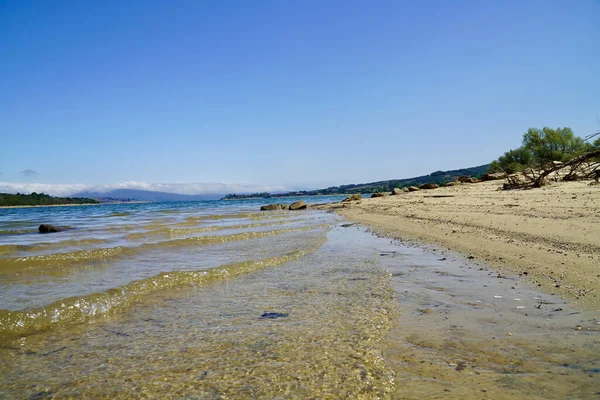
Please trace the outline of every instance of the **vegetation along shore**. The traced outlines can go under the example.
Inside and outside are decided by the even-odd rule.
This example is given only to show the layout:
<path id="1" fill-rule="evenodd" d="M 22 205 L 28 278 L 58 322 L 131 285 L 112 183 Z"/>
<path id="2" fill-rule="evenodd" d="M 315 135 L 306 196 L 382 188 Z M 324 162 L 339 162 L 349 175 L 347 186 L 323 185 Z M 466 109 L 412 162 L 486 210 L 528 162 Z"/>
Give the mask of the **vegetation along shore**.
<path id="1" fill-rule="evenodd" d="M 30 194 L 24 194 L 18 193 L 16 194 L 0 193 L 0 207 L 24 207 L 39 206 L 78 205 L 101 204 L 98 200 L 89 198 L 73 197 L 74 198 L 69 197 L 65 198 L 61 197 L 55 197 L 42 193 L 34 192 Z"/>

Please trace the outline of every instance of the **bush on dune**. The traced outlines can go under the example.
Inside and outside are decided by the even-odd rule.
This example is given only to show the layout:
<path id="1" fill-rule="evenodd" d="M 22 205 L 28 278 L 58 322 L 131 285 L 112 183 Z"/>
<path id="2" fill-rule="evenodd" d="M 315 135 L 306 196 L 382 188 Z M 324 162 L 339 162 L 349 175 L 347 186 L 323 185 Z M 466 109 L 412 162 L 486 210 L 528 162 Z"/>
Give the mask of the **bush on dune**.
<path id="1" fill-rule="evenodd" d="M 541 129 L 535 128 L 530 128 L 523 136 L 522 146 L 516 149 L 510 150 L 491 163 L 488 172 L 492 173 L 503 171 L 510 174 L 522 171 L 526 168 L 537 168 L 554 161 L 566 162 L 596 148 L 600 148 L 600 139 L 598 139 L 592 144 L 585 142 L 582 138 L 575 136 L 572 130 L 569 127 L 553 129 L 546 127 Z"/>

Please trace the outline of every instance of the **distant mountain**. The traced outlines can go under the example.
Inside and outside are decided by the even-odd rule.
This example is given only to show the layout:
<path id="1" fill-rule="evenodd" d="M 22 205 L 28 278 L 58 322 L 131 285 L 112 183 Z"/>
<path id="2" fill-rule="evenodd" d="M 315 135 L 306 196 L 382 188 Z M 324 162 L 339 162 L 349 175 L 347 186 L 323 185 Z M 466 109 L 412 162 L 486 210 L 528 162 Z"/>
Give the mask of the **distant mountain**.
<path id="1" fill-rule="evenodd" d="M 399 188 L 409 186 L 416 186 L 427 183 L 434 183 L 442 185 L 448 182 L 453 181 L 460 176 L 480 177 L 487 172 L 489 164 L 479 166 L 455 170 L 443 171 L 435 171 L 430 174 L 411 178 L 397 179 L 357 184 L 350 184 L 330 187 L 324 189 L 270 194 L 272 193 L 236 194 L 228 194 L 223 198 L 229 200 L 256 197 L 270 198 L 275 197 L 306 196 L 317 195 L 349 194 L 362 193 L 383 192 L 390 191 L 395 188 Z"/>
<path id="2" fill-rule="evenodd" d="M 132 200 L 157 202 L 168 201 L 190 201 L 213 200 L 221 198 L 221 195 L 189 195 L 163 192 L 131 189 L 117 189 L 106 192 L 92 192 L 86 191 L 73 194 L 74 197 L 82 197 L 98 199 Z"/>

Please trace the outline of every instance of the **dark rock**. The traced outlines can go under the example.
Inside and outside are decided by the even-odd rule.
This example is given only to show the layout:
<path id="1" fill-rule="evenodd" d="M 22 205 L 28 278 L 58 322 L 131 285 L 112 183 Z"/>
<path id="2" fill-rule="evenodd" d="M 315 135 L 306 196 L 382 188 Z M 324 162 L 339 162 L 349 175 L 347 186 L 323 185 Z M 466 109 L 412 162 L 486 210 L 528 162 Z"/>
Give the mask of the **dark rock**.
<path id="1" fill-rule="evenodd" d="M 289 315 L 288 313 L 272 312 L 264 312 L 261 316 L 262 319 L 270 319 L 283 318 L 288 316 Z"/>
<path id="2" fill-rule="evenodd" d="M 60 232 L 64 230 L 63 228 L 52 226 L 54 225 L 45 224 L 41 224 L 38 229 L 39 233 L 45 234 L 43 233 L 49 233 Z"/>
<path id="3" fill-rule="evenodd" d="M 439 184 L 427 183 L 419 186 L 420 189 L 426 189 L 426 190 L 430 189 L 434 189 L 439 188 Z"/>
<path id="4" fill-rule="evenodd" d="M 404 192 L 402 190 L 398 188 L 394 188 L 390 194 L 391 195 L 399 195 Z"/>
<path id="5" fill-rule="evenodd" d="M 419 191 L 420 189 L 418 187 L 414 186 L 410 186 L 407 188 L 409 192 Z"/>
<path id="6" fill-rule="evenodd" d="M 499 172 L 501 173 L 489 173 L 483 174 L 481 180 L 484 181 L 507 179 L 507 174 L 505 173 Z"/>
<path id="7" fill-rule="evenodd" d="M 357 201 L 362 199 L 362 196 L 359 194 L 352 194 L 344 199 L 343 202 L 353 201 Z"/>
<path id="8" fill-rule="evenodd" d="M 371 198 L 385 197 L 388 194 L 381 192 L 375 192 L 377 193 L 372 193 Z"/>
<path id="9" fill-rule="evenodd" d="M 54 393 L 50 391 L 40 391 L 29 396 L 28 400 L 52 399 L 54 397 Z"/>
<path id="10" fill-rule="evenodd" d="M 455 369 L 455 370 L 460 372 L 461 371 L 465 369 L 466 369 L 467 365 L 464 361 L 460 361 L 456 364 L 458 364 Z"/>
<path id="11" fill-rule="evenodd" d="M 284 204 L 271 204 L 269 205 L 261 206 L 260 210 L 262 211 L 277 210 L 287 210 L 288 208 L 288 206 Z"/>
<path id="12" fill-rule="evenodd" d="M 303 201 L 298 201 L 293 203 L 289 206 L 289 210 L 298 210 L 305 209 L 307 208 L 307 204 Z"/>
<path id="13" fill-rule="evenodd" d="M 460 176 L 456 178 L 456 181 L 462 183 L 477 183 L 481 182 L 480 180 L 474 177 L 462 176 Z"/>

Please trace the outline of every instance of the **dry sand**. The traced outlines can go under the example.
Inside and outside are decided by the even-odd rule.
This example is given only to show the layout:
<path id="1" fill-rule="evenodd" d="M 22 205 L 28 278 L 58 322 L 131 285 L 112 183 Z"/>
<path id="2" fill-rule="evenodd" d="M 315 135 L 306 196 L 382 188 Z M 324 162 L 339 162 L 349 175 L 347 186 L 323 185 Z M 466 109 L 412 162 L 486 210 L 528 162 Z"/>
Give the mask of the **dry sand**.
<path id="1" fill-rule="evenodd" d="M 396 196 L 368 199 L 331 206 L 348 219 L 376 228 L 379 232 L 391 237 L 433 243 L 468 255 L 485 262 L 497 270 L 517 273 L 547 292 L 571 298 L 585 309 L 600 309 L 600 185 L 590 185 L 591 181 L 561 182 L 537 189 L 512 191 L 498 190 L 504 181 L 491 181 L 401 194 Z"/>

